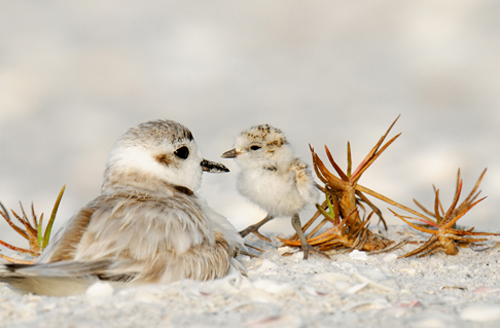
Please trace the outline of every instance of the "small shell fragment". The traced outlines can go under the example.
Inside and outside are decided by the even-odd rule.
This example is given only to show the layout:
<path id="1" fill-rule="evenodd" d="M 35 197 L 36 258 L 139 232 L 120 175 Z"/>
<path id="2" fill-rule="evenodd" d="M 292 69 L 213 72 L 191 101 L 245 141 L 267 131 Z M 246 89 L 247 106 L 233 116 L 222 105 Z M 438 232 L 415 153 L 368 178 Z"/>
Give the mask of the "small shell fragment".
<path id="1" fill-rule="evenodd" d="M 491 293 L 500 292 L 500 287 L 480 287 L 478 288 L 477 288 L 472 291 L 474 294 Z"/>
<path id="2" fill-rule="evenodd" d="M 286 253 L 290 253 L 290 255 L 297 252 L 297 248 L 293 248 L 286 246 L 282 247 L 279 247 L 278 250 L 279 254 L 282 255 Z"/>
<path id="3" fill-rule="evenodd" d="M 357 284 L 349 288 L 345 291 L 348 294 L 354 294 L 356 293 L 367 286 L 368 286 L 368 283 L 360 283 L 362 284 Z"/>
<path id="4" fill-rule="evenodd" d="M 380 284 L 369 279 L 365 277 L 358 274 L 354 274 L 353 277 L 362 283 L 364 283 L 368 284 L 369 287 L 382 291 L 387 292 L 396 292 L 396 289 L 395 289 L 391 287 Z"/>

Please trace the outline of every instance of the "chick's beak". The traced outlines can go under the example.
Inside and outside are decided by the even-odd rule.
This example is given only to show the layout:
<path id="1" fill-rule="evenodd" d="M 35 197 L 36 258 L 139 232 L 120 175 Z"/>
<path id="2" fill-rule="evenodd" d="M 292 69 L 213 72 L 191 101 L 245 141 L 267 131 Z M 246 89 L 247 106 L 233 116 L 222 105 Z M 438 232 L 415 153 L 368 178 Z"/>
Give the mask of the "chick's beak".
<path id="1" fill-rule="evenodd" d="M 241 153 L 234 148 L 230 150 L 225 152 L 220 156 L 223 158 L 235 158 Z"/>
<path id="2" fill-rule="evenodd" d="M 224 173 L 229 172 L 229 170 L 225 165 L 215 162 L 204 159 L 203 159 L 200 164 L 204 172 L 217 173 Z"/>

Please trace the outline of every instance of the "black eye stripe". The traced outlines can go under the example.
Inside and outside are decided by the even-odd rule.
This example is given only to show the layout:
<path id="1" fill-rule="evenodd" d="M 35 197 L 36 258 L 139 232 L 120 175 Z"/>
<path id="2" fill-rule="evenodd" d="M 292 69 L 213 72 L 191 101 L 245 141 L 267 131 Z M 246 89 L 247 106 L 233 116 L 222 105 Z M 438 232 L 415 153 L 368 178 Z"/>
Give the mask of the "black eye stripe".
<path id="1" fill-rule="evenodd" d="M 178 148 L 174 153 L 176 156 L 182 159 L 186 159 L 189 155 L 189 149 L 185 146 Z"/>

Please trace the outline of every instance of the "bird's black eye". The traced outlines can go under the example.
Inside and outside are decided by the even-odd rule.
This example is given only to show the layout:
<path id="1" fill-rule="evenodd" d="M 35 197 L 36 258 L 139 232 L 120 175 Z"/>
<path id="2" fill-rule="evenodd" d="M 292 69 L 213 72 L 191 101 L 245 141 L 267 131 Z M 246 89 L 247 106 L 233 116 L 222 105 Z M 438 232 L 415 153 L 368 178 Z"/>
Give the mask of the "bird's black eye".
<path id="1" fill-rule="evenodd" d="M 178 148 L 174 153 L 176 156 L 182 159 L 186 159 L 189 155 L 189 149 L 185 146 Z"/>
<path id="2" fill-rule="evenodd" d="M 261 149 L 261 147 L 257 145 L 254 145 L 249 148 L 254 151 Z"/>

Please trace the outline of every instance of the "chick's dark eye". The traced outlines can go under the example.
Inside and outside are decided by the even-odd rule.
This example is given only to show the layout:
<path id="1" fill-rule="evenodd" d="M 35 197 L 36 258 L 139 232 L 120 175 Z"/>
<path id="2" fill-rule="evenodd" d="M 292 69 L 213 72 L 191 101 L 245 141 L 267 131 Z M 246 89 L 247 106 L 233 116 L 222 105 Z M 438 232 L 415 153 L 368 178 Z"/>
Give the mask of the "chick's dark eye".
<path id="1" fill-rule="evenodd" d="M 249 148 L 254 151 L 261 149 L 261 147 L 256 145 L 254 145 Z"/>
<path id="2" fill-rule="evenodd" d="M 186 159 L 189 155 L 189 149 L 185 146 L 178 148 L 174 153 L 176 156 L 182 159 Z"/>

